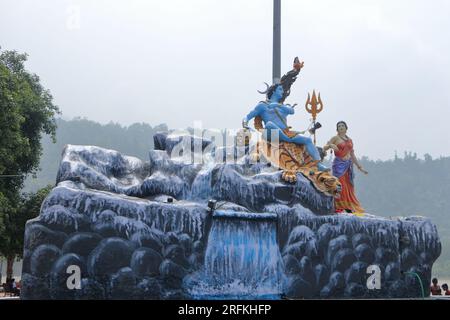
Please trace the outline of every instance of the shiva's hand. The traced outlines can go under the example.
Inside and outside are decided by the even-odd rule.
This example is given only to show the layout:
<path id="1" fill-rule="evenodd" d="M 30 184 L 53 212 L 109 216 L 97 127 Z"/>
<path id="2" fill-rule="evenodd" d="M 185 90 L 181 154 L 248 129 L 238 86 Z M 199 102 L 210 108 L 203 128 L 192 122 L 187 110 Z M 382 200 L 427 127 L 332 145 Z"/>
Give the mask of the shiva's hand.
<path id="1" fill-rule="evenodd" d="M 242 121 L 242 127 L 246 129 L 249 129 L 248 122 L 245 117 Z"/>
<path id="2" fill-rule="evenodd" d="M 339 149 L 335 144 L 329 143 L 330 144 L 326 144 L 328 145 L 324 147 L 329 147 L 326 149 L 332 149 L 334 151 L 338 151 Z"/>

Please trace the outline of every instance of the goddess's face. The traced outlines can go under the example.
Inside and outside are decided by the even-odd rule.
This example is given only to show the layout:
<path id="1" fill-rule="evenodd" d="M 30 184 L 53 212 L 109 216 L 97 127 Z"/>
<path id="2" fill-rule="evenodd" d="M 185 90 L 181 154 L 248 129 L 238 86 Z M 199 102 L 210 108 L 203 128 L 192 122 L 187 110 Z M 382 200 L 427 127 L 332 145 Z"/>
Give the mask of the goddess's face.
<path id="1" fill-rule="evenodd" d="M 345 124 L 343 123 L 339 123 L 337 126 L 337 132 L 341 134 L 346 134 L 347 130 L 347 128 Z"/>

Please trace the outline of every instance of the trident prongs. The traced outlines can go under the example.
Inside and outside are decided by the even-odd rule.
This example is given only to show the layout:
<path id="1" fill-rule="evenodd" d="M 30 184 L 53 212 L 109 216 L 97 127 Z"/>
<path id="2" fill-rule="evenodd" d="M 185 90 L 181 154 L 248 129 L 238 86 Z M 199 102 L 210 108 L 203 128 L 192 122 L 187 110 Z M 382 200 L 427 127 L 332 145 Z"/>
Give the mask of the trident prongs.
<path id="1" fill-rule="evenodd" d="M 320 91 L 317 98 L 316 94 L 314 89 L 313 91 L 312 98 L 308 92 L 308 97 L 305 106 L 306 111 L 312 115 L 313 119 L 313 121 L 315 121 L 318 113 L 320 113 L 323 109 L 323 104 L 320 95 Z"/>

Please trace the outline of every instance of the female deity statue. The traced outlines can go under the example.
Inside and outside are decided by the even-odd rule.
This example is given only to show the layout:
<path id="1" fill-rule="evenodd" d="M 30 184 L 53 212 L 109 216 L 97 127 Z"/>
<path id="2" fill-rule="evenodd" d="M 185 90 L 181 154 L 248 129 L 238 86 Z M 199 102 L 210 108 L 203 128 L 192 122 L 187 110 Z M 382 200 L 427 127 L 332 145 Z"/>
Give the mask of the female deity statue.
<path id="1" fill-rule="evenodd" d="M 331 149 L 333 150 L 335 155 L 332 166 L 332 172 L 334 176 L 338 178 L 342 188 L 340 197 L 335 200 L 335 210 L 339 213 L 345 212 L 354 213 L 363 213 L 364 211 L 357 198 L 354 191 L 354 179 L 353 164 L 355 164 L 359 170 L 365 174 L 369 174 L 358 161 L 353 150 L 353 142 L 347 135 L 348 125 L 343 121 L 339 121 L 336 126 L 337 131 L 337 135 L 332 138 L 324 147 L 324 151 Z"/>

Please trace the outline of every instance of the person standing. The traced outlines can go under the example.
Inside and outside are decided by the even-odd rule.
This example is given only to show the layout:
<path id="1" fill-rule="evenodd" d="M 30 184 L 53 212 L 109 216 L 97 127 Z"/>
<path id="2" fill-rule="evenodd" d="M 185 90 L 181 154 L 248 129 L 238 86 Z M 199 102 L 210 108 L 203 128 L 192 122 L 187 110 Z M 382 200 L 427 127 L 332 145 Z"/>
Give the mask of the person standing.
<path id="1" fill-rule="evenodd" d="M 432 286 L 430 288 L 431 294 L 434 295 L 442 295 L 442 291 L 440 286 L 438 284 L 438 280 L 437 278 L 433 278 L 432 281 Z"/>
<path id="2" fill-rule="evenodd" d="M 448 286 L 446 283 L 442 285 L 442 290 L 444 291 L 444 295 L 449 296 L 450 296 L 450 291 Z"/>
<path id="3" fill-rule="evenodd" d="M 347 136 L 348 125 L 343 121 L 339 121 L 336 126 L 337 135 L 331 138 L 329 142 L 322 148 L 325 151 L 332 149 L 335 155 L 332 166 L 332 172 L 334 176 L 338 178 L 342 188 L 341 193 L 339 198 L 335 199 L 335 211 L 338 213 L 346 212 L 350 213 L 361 214 L 365 212 L 357 198 L 354 189 L 354 174 L 353 165 L 356 165 L 359 170 L 365 174 L 369 174 L 362 166 L 357 159 L 354 152 L 352 139 Z"/>

